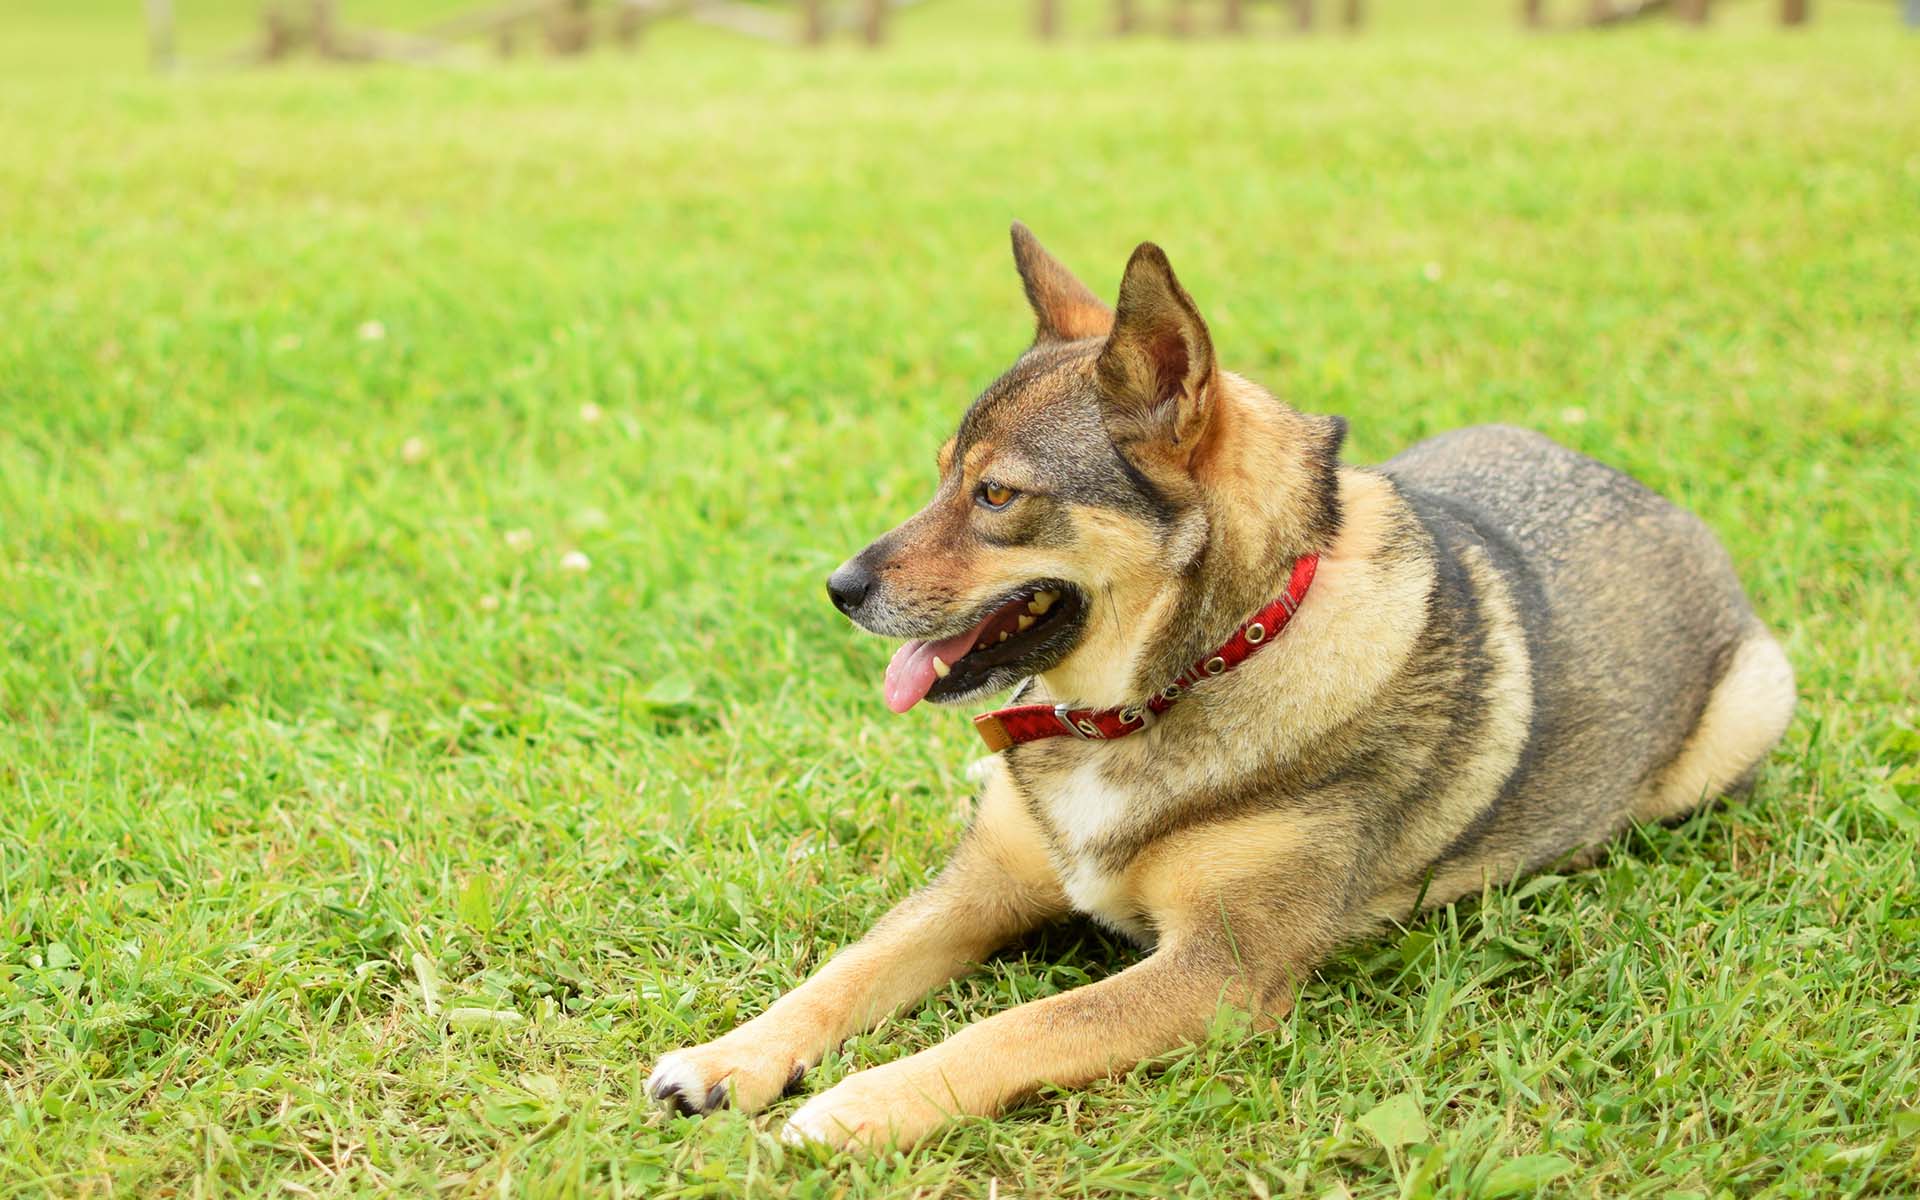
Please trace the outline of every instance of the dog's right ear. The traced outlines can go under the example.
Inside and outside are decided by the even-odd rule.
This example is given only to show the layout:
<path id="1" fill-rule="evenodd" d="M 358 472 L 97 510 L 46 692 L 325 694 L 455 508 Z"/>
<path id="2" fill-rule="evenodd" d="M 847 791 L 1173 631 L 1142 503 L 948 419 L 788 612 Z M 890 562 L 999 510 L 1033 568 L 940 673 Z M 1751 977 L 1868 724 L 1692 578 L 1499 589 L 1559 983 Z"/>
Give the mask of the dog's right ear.
<path id="1" fill-rule="evenodd" d="M 1027 227 L 1017 221 L 1012 224 L 1011 233 L 1014 258 L 1037 323 L 1036 341 L 1070 341 L 1107 335 L 1113 326 L 1114 313 L 1063 265 L 1045 250 Z"/>

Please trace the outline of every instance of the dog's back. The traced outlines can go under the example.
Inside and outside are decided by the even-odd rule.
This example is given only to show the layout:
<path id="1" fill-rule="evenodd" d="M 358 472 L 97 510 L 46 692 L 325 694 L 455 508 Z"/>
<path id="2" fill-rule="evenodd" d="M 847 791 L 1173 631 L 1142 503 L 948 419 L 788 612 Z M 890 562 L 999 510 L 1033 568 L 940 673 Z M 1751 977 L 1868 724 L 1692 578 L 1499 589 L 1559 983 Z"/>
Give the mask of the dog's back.
<path id="1" fill-rule="evenodd" d="M 1380 468 L 1431 535 L 1438 562 L 1433 604 L 1472 604 L 1473 575 L 1444 566 L 1465 553 L 1482 554 L 1505 585 L 1507 604 L 1486 607 L 1489 620 L 1511 622 L 1525 646 L 1533 694 L 1525 745 L 1496 802 L 1460 832 L 1442 859 L 1448 865 L 1536 866 L 1604 840 L 1627 822 L 1667 820 L 1745 779 L 1784 730 L 1793 705 L 1792 674 L 1782 651 L 1751 610 L 1723 548 L 1705 524 L 1624 474 L 1529 431 L 1490 425 L 1452 432 L 1415 445 Z"/>

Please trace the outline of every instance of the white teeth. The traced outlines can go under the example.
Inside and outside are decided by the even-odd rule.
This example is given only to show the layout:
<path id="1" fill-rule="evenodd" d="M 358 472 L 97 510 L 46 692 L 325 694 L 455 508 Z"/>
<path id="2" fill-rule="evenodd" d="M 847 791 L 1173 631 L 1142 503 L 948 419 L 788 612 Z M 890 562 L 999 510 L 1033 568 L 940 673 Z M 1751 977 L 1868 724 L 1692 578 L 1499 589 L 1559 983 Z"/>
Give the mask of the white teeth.
<path id="1" fill-rule="evenodd" d="M 1018 629 L 1023 632 L 1035 624 L 1036 618 L 1032 616 L 1025 615 L 1021 615 L 1018 620 Z"/>
<path id="2" fill-rule="evenodd" d="M 950 672 L 950 666 L 937 655 L 932 658 L 932 663 L 936 676 L 940 678 L 944 678 L 948 676 Z"/>
<path id="3" fill-rule="evenodd" d="M 1052 591 L 1043 591 L 1036 594 L 1029 602 L 1027 607 L 1030 612 L 1036 615 L 1044 615 L 1056 601 L 1058 595 Z"/>

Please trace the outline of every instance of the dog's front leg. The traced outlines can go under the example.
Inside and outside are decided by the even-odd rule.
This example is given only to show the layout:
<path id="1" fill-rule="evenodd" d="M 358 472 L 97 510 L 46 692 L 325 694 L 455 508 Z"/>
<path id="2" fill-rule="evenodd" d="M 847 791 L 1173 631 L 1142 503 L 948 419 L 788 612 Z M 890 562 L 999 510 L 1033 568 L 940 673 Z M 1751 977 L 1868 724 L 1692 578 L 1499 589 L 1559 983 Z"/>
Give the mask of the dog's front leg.
<path id="1" fill-rule="evenodd" d="M 914 1144 L 953 1115 L 996 1115 L 1005 1105 L 1046 1085 L 1078 1086 L 1203 1037 L 1221 1004 L 1263 1007 L 1238 974 L 1230 942 L 1222 940 L 1164 946 L 1145 960 L 1101 982 L 1027 1004 L 976 1023 L 942 1043 L 914 1056 L 852 1075 L 804 1105 L 789 1121 L 782 1135 L 789 1142 L 878 1149 Z"/>
<path id="2" fill-rule="evenodd" d="M 1128 875 L 1133 893 L 1160 932 L 1158 949 L 1147 959 L 1103 981 L 987 1018 L 920 1054 L 852 1075 L 803 1106 L 786 1126 L 785 1139 L 873 1149 L 912 1144 L 955 1115 L 989 1116 L 1045 1085 L 1075 1087 L 1203 1038 L 1224 1005 L 1266 1024 L 1290 1010 L 1296 988 L 1353 926 L 1348 896 L 1358 893 L 1358 835 L 1331 804 L 1327 811 L 1283 811 L 1193 827 L 1169 836 L 1141 855 Z"/>
<path id="3" fill-rule="evenodd" d="M 655 1098 L 683 1111 L 706 1113 L 729 1102 L 746 1112 L 763 1108 L 835 1046 L 968 969 L 1017 934 L 1065 913 L 1068 904 L 1050 865 L 1042 835 L 1002 769 L 994 772 L 984 792 L 978 814 L 951 861 L 936 879 L 898 905 L 869 934 L 759 1016 L 711 1043 L 664 1055 L 647 1083 Z"/>

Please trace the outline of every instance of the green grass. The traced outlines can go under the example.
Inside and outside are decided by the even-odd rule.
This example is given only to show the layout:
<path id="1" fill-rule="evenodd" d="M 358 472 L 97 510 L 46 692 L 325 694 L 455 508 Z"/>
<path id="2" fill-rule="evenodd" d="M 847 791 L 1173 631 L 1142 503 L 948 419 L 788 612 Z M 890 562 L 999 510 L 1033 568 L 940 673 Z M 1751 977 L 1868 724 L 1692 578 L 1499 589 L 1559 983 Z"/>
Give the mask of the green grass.
<path id="1" fill-rule="evenodd" d="M 1889 5 L 1833 2 L 1797 37 L 1730 3 L 1719 28 L 1523 39 L 1492 4 L 1453 27 L 1402 3 L 1361 39 L 1026 44 L 1018 5 L 932 6 L 906 17 L 890 52 L 802 54 L 669 29 L 639 58 L 470 70 L 141 75 L 133 6 L 37 3 L 0 26 L 0 1104 L 0 1194 L 889 1195 L 1493 1196 L 1547 1174 L 1546 1195 L 1908 1195 L 1920 1188 L 1920 620 L 1920 40 L 1897 35 Z M 1800 671 L 1802 710 L 1753 797 L 1623 843 L 1605 866 L 1460 904 L 1330 965 L 1277 1036 L 1230 1035 L 1081 1094 L 1049 1096 L 898 1158 L 829 1164 L 778 1150 L 768 1118 L 666 1119 L 639 1087 L 658 1052 L 718 1034 L 792 984 L 934 869 L 965 818 L 970 732 L 950 711 L 889 718 L 876 697 L 887 645 L 853 634 L 820 593 L 829 567 L 923 497 L 934 450 L 967 400 L 1021 347 L 1028 323 L 1003 240 L 1016 215 L 1104 291 L 1139 238 L 1160 239 L 1210 318 L 1223 359 L 1310 408 L 1349 416 L 1356 462 L 1465 422 L 1525 422 L 1633 471 L 1710 520 Z M 971 1019 L 1114 970 L 1130 953 L 1083 926 L 1039 938 L 827 1060 L 806 1089 L 930 1044 Z M 449 1026 L 454 1006 L 519 1014 Z"/>

